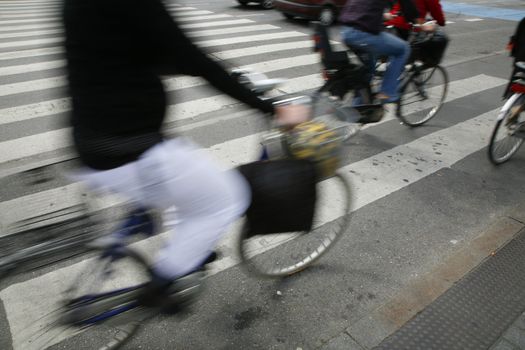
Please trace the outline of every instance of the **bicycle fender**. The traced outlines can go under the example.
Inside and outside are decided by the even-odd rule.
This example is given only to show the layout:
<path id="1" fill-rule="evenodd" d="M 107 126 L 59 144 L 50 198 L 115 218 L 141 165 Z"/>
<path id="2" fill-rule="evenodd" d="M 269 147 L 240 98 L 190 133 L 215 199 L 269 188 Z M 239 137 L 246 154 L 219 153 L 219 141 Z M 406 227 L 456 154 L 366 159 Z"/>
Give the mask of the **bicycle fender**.
<path id="1" fill-rule="evenodd" d="M 521 93 L 514 93 L 506 102 L 503 106 L 498 115 L 497 120 L 498 121 L 503 120 L 508 111 L 512 106 L 523 94 Z"/>

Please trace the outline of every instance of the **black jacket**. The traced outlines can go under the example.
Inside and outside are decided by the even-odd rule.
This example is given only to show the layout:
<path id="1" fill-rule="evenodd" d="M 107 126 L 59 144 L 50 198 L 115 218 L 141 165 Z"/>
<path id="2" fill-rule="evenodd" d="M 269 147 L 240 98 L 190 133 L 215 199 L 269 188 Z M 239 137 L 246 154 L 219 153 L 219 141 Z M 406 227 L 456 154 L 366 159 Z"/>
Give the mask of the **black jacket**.
<path id="1" fill-rule="evenodd" d="M 81 159 L 87 166 L 97 169 L 111 169 L 135 160 L 144 152 L 164 139 L 161 130 L 166 110 L 167 101 L 160 76 L 174 74 L 185 74 L 202 76 L 218 89 L 241 101 L 264 112 L 273 112 L 272 104 L 262 100 L 239 84 L 220 66 L 189 41 L 159 0 L 65 0 L 63 14 L 66 37 L 65 45 L 70 93 L 73 107 L 71 122 L 73 129 L 74 143 Z"/>
<path id="2" fill-rule="evenodd" d="M 347 0 L 339 19 L 340 22 L 347 25 L 352 26 L 360 30 L 373 34 L 378 34 L 385 29 L 384 28 L 383 12 L 392 5 L 390 0 Z M 417 8 L 411 0 L 400 0 L 399 2 L 401 6 L 404 18 L 409 22 L 413 22 L 418 16 Z"/>

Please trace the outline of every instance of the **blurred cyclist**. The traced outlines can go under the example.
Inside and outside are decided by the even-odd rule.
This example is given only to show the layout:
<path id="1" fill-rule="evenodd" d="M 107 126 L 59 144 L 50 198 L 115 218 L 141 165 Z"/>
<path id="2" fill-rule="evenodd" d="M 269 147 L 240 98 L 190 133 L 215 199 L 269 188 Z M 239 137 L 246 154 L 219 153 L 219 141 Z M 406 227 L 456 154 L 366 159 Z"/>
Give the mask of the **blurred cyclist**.
<path id="1" fill-rule="evenodd" d="M 511 36 L 507 45 L 507 48 L 510 53 L 510 56 L 514 58 L 513 64 L 513 68 L 510 80 L 505 90 L 504 97 L 506 98 L 510 97 L 511 93 L 510 88 L 513 79 L 518 70 L 516 66 L 516 62 L 521 62 L 525 61 L 525 16 L 519 22 L 513 35 Z"/>
<path id="2" fill-rule="evenodd" d="M 440 26 L 445 26 L 446 23 L 444 14 L 439 0 L 414 0 L 416 6 L 419 14 L 418 18 L 415 23 L 423 23 L 427 20 L 427 16 L 430 14 L 431 18 Z M 405 40 L 407 40 L 411 26 L 410 23 L 412 21 L 407 21 L 402 10 L 400 3 L 396 1 L 389 12 L 385 15 L 386 20 L 385 25 L 392 25 L 397 29 L 399 36 Z"/>
<path id="3" fill-rule="evenodd" d="M 410 48 L 408 44 L 404 41 L 391 34 L 384 32 L 384 11 L 389 6 L 390 0 L 347 0 L 347 1 L 339 19 L 341 23 L 346 25 L 342 31 L 342 38 L 347 45 L 358 48 L 363 51 L 367 52 L 371 57 L 369 66 L 370 72 L 374 72 L 376 59 L 381 56 L 389 56 L 390 63 L 385 72 L 380 92 L 375 96 L 383 103 L 388 103 L 395 102 L 399 99 L 398 88 L 398 80 L 400 75 L 409 56 Z M 401 8 L 406 19 L 413 22 L 418 16 L 417 10 L 411 0 L 400 0 Z"/>
<path id="4" fill-rule="evenodd" d="M 66 36 L 65 44 L 70 94 L 72 98 L 72 123 L 74 145 L 84 166 L 77 176 L 93 188 L 118 192 L 142 207 L 164 209 L 175 206 L 177 210 L 177 222 L 172 229 L 170 239 L 156 258 L 153 268 L 158 276 L 150 285 L 142 301 L 147 305 L 159 304 L 167 292 L 177 291 L 177 279 L 185 275 L 185 284 L 212 253 L 215 245 L 230 223 L 243 214 L 250 201 L 250 194 L 246 181 L 235 171 L 222 171 L 196 146 L 183 138 L 166 139 L 161 131 L 166 112 L 167 98 L 160 76 L 175 74 L 187 74 L 203 77 L 216 88 L 236 99 L 266 114 L 274 114 L 274 107 L 238 83 L 218 64 L 192 44 L 159 0 L 65 0 L 63 16 Z M 278 116 L 285 118 L 302 111 L 299 106 L 279 107 Z M 194 283 L 198 286 L 199 280 L 196 276 Z"/>

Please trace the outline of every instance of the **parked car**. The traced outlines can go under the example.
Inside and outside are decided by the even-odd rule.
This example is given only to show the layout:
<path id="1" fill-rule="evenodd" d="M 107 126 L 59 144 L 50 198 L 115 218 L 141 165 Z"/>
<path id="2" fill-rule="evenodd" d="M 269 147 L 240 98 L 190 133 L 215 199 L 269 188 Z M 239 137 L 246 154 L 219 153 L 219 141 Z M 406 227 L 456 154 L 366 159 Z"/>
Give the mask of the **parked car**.
<path id="1" fill-rule="evenodd" d="M 243 5 L 244 6 L 248 5 L 250 3 L 259 3 L 262 7 L 266 9 L 270 9 L 274 7 L 274 0 L 237 0 L 239 4 Z"/>
<path id="2" fill-rule="evenodd" d="M 277 10 L 283 13 L 286 18 L 291 19 L 295 17 L 300 17 L 319 21 L 324 24 L 328 25 L 335 22 L 340 11 L 344 6 L 347 0 L 275 0 L 274 5 Z"/>

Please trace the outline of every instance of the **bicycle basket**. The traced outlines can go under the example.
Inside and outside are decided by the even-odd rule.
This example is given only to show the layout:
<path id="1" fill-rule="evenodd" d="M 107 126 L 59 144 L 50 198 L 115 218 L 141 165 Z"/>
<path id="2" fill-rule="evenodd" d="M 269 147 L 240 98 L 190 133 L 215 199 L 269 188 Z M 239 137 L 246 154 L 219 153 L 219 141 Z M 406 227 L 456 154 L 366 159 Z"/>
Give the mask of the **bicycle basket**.
<path id="1" fill-rule="evenodd" d="M 329 128 L 326 123 L 318 120 L 312 120 L 298 125 L 288 133 L 286 133 L 284 138 L 286 150 L 289 156 L 296 159 L 302 159 L 312 161 L 315 165 L 320 178 L 332 177 L 339 165 L 343 137 L 341 134 L 341 127 L 337 128 Z"/>
<path id="2" fill-rule="evenodd" d="M 252 193 L 252 201 L 246 213 L 249 230 L 251 235 L 302 231 L 310 230 L 312 226 L 316 199 L 316 190 L 317 176 L 315 166 L 307 160 L 282 159 L 281 160 L 259 161 L 240 166 L 238 169 L 248 182 Z"/>
<path id="3" fill-rule="evenodd" d="M 411 44 L 411 57 L 409 61 L 412 62 L 416 60 L 423 62 L 427 66 L 432 67 L 438 65 L 441 61 L 444 55 L 449 40 L 447 36 L 443 31 L 438 30 L 431 34 L 420 32 Z"/>

